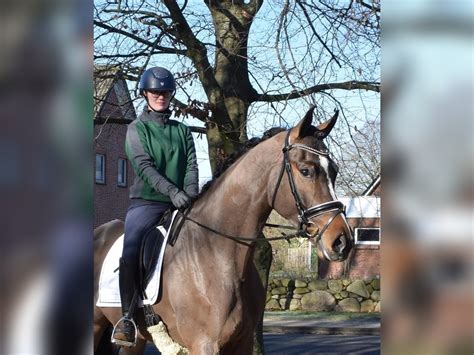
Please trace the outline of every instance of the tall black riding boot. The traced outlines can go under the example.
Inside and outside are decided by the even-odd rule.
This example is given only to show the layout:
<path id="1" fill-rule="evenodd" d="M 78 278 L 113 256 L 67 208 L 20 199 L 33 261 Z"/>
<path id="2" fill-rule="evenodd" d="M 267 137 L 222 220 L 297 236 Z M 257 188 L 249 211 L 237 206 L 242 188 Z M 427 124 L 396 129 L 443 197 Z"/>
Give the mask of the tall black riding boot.
<path id="1" fill-rule="evenodd" d="M 119 268 L 119 282 L 123 316 L 116 324 L 112 335 L 111 342 L 118 345 L 126 347 L 132 347 L 136 345 L 137 328 L 133 318 L 137 303 L 138 297 L 138 293 L 135 286 L 136 284 L 135 275 L 136 271 L 134 265 L 127 264 L 125 260 L 121 257 Z"/>

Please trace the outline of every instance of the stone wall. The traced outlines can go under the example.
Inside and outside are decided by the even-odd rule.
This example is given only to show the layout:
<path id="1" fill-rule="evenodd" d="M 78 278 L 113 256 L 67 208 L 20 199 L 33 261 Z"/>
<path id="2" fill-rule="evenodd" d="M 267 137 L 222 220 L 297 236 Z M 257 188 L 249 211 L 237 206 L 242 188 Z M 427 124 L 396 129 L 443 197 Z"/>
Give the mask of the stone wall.
<path id="1" fill-rule="evenodd" d="M 331 280 L 295 280 L 282 278 L 280 279 L 273 279 L 269 282 L 266 301 L 266 310 L 314 311 L 312 312 L 327 311 L 352 312 L 380 312 L 380 280 L 376 278 L 368 280 L 349 280 L 345 279 Z"/>

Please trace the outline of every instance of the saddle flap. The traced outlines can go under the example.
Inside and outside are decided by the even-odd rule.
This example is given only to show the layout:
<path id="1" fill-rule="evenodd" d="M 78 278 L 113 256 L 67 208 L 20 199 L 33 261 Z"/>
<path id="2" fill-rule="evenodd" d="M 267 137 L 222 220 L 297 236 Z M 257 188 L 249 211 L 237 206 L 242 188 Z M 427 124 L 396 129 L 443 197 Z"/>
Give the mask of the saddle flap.
<path id="1" fill-rule="evenodd" d="M 164 215 L 159 224 L 148 232 L 145 236 L 142 243 L 140 251 L 139 285 L 142 290 L 145 289 L 152 276 L 158 261 L 161 249 L 165 247 L 163 244 L 165 237 L 162 232 L 167 233 L 168 234 L 167 243 L 173 246 L 177 238 L 182 225 L 184 221 L 183 214 L 178 211 L 168 210 Z"/>
<path id="2" fill-rule="evenodd" d="M 163 243 L 164 237 L 158 228 L 153 228 L 146 234 L 142 243 L 140 253 L 140 265 L 139 276 L 140 286 L 144 289 L 150 280 L 157 263 L 160 251 Z"/>

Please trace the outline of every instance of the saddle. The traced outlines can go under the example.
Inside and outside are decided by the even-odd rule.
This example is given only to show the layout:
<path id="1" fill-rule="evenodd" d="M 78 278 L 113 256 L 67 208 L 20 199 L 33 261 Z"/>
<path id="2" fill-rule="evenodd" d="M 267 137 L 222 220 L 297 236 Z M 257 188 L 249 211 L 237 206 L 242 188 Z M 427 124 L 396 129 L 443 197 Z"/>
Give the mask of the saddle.
<path id="1" fill-rule="evenodd" d="M 168 209 L 164 214 L 160 222 L 145 235 L 142 241 L 140 248 L 138 271 L 138 277 L 137 281 L 138 287 L 135 291 L 135 295 L 134 300 L 130 306 L 130 309 L 136 309 L 138 296 L 146 300 L 146 288 L 153 276 L 160 254 L 162 248 L 167 247 L 162 245 L 165 237 L 161 231 L 169 230 L 168 235 L 167 243 L 173 246 L 177 239 L 181 228 L 185 220 L 185 215 L 179 210 L 173 220 L 173 214 L 174 210 Z M 145 322 L 148 327 L 156 325 L 160 322 L 161 318 L 155 313 L 151 305 L 144 303 L 143 310 L 145 318 Z M 159 289 L 161 292 L 161 285 Z"/>
<path id="2" fill-rule="evenodd" d="M 162 225 L 165 230 L 169 230 L 168 243 L 169 245 L 174 246 L 182 226 L 185 220 L 183 213 L 179 211 L 173 221 L 173 223 L 170 227 L 174 210 L 170 209 L 164 213 L 162 218 L 155 228 L 151 229 L 144 237 L 140 248 L 138 277 L 139 287 L 140 291 L 144 291 L 150 280 L 156 267 L 161 248 L 166 246 L 161 245 L 163 244 L 164 236 L 158 227 Z"/>

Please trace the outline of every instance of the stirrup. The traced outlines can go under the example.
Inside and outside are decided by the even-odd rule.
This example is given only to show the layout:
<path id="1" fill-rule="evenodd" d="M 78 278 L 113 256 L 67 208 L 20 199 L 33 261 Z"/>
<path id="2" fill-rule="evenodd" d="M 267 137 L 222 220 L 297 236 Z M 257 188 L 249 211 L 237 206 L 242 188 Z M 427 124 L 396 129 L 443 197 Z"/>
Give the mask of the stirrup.
<path id="1" fill-rule="evenodd" d="M 136 344 L 137 339 L 138 331 L 135 321 L 133 319 L 126 316 L 123 316 L 115 325 L 112 332 L 111 339 L 111 343 L 116 345 L 130 348 L 135 346 Z M 115 339 L 114 336 L 116 331 L 116 327 L 122 322 L 131 322 L 133 326 L 135 331 L 134 340 L 133 342 L 125 341 L 126 340 Z"/>

